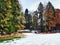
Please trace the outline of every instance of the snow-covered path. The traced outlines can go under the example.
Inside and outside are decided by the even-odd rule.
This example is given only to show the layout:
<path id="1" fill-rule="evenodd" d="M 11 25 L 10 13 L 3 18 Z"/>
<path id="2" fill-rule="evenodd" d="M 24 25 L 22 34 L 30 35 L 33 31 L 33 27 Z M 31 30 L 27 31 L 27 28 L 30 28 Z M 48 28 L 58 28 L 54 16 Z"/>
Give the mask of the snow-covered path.
<path id="1" fill-rule="evenodd" d="M 27 36 L 23 38 L 17 40 L 6 42 L 6 41 L 2 43 L 0 43 L 0 45 L 60 45 L 60 33 L 52 34 L 36 34 L 30 33 L 25 35 L 27 35 Z"/>

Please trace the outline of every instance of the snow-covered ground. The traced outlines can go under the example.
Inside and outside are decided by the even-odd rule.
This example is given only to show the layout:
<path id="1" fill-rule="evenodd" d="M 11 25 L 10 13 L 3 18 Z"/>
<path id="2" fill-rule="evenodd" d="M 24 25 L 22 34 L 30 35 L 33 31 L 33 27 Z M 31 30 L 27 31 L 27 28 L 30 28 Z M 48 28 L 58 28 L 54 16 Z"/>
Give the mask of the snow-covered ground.
<path id="1" fill-rule="evenodd" d="M 28 36 L 23 37 L 25 38 L 17 39 L 18 40 L 14 39 L 14 41 L 10 41 L 8 42 L 4 41 L 3 43 L 0 43 L 0 45 L 60 45 L 60 33 L 52 34 L 40 34 L 28 33 L 24 33 Z"/>

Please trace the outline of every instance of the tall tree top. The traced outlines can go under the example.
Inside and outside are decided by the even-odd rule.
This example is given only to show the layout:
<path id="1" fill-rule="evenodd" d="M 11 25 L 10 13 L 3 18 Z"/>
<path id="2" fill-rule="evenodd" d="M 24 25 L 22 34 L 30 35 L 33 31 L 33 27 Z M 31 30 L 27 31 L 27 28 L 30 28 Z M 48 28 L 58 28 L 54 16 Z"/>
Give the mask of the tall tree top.
<path id="1" fill-rule="evenodd" d="M 39 13 L 36 11 L 34 11 L 34 14 L 37 15 Z"/>
<path id="2" fill-rule="evenodd" d="M 54 8 L 50 1 L 49 1 L 46 7 L 46 9 L 51 10 L 53 10 L 54 12 Z"/>
<path id="3" fill-rule="evenodd" d="M 43 5 L 40 1 L 39 7 L 38 5 L 38 9 L 39 13 L 41 11 L 43 11 Z"/>
<path id="4" fill-rule="evenodd" d="M 25 9 L 25 14 L 28 14 L 28 9 Z"/>

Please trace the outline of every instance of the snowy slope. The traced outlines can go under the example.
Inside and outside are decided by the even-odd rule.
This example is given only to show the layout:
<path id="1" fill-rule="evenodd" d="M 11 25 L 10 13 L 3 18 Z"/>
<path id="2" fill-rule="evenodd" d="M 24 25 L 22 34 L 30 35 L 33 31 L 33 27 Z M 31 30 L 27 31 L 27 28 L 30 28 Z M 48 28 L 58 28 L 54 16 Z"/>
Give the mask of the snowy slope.
<path id="1" fill-rule="evenodd" d="M 2 43 L 0 43 L 0 45 L 60 45 L 60 33 L 52 34 L 36 34 L 30 33 L 28 34 L 26 33 L 27 36 L 23 38 L 17 40 L 6 42 L 6 41 Z"/>

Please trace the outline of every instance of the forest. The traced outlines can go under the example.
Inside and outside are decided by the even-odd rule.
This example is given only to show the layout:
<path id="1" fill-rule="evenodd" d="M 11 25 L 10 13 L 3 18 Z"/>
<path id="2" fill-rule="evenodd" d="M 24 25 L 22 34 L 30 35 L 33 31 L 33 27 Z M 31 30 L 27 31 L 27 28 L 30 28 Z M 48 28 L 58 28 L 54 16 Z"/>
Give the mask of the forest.
<path id="1" fill-rule="evenodd" d="M 52 6 L 51 2 L 48 2 L 47 6 L 46 4 L 46 9 L 40 1 L 40 3 L 36 11 L 32 12 L 34 14 L 29 13 L 29 11 L 27 8 L 24 13 L 22 7 L 22 6 L 19 2 L 18 0 L 0 0 L 0 33 L 1 35 L 14 33 L 18 31 L 19 30 L 29 29 L 32 30 L 41 30 L 41 32 L 47 32 L 47 31 L 60 29 L 59 26 L 60 28 L 60 19 L 59 21 L 60 17 L 59 14 L 60 16 L 60 9 L 55 9 L 53 5 Z M 32 15 L 33 15 L 33 16 L 32 17 Z"/>

